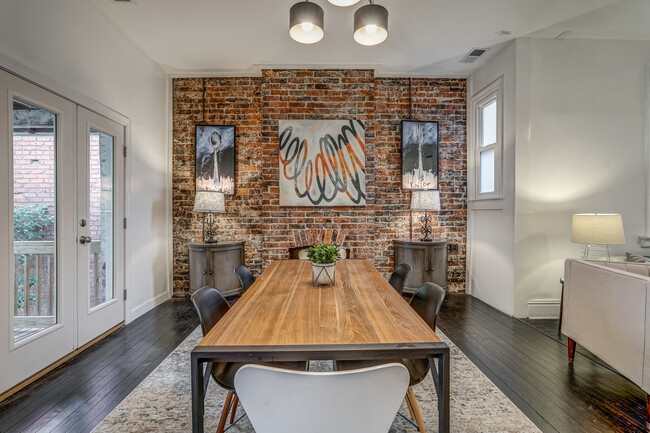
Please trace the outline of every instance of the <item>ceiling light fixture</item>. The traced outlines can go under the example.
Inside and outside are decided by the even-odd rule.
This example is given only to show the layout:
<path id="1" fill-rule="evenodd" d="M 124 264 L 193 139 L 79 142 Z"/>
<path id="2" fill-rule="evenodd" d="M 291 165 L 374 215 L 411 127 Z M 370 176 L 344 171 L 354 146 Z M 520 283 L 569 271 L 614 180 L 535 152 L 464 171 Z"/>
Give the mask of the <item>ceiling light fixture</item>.
<path id="1" fill-rule="evenodd" d="M 388 36 L 388 13 L 387 9 L 380 5 L 374 4 L 373 0 L 370 0 L 370 4 L 363 6 L 356 11 L 354 15 L 354 30 L 353 37 L 356 42 L 362 45 L 369 46 L 377 45 L 383 42 Z"/>
<path id="2" fill-rule="evenodd" d="M 345 7 L 353 5 L 359 2 L 361 0 L 328 0 L 331 4 L 342 7 Z"/>
<path id="3" fill-rule="evenodd" d="M 289 33 L 292 39 L 300 43 L 307 44 L 312 44 L 320 41 L 324 35 L 324 14 L 323 10 L 319 5 L 306 1 L 302 1 L 293 5 L 290 10 L 290 26 Z"/>
<path id="4" fill-rule="evenodd" d="M 318 5 L 305 0 L 295 4 L 290 9 L 290 20 L 289 33 L 292 39 L 302 44 L 313 44 L 319 42 L 324 36 L 324 13 L 322 8 Z M 382 6 L 375 4 L 373 0 L 369 0 L 369 4 L 361 7 L 354 12 L 354 22 L 353 37 L 356 42 L 362 45 L 369 46 L 378 45 L 388 38 L 388 10 Z M 352 6 L 361 0 L 327 0 L 337 6 Z"/>

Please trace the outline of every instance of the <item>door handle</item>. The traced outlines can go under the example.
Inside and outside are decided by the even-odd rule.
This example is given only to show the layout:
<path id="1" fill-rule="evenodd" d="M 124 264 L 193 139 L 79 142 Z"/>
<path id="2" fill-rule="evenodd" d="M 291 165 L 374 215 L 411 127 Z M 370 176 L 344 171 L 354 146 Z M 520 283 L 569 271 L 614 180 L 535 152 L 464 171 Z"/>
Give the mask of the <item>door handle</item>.
<path id="1" fill-rule="evenodd" d="M 83 245 L 84 244 L 89 243 L 87 244 L 91 243 L 92 239 L 90 236 L 80 236 L 79 239 L 79 243 Z"/>

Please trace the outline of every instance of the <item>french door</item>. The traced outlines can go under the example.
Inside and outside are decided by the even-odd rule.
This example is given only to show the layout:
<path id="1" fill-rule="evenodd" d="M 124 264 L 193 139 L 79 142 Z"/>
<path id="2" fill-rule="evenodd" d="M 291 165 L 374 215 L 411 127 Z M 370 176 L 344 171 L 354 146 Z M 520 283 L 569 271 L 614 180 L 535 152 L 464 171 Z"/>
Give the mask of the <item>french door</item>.
<path id="1" fill-rule="evenodd" d="M 68 354 L 122 321 L 124 317 L 122 260 L 123 238 L 122 224 L 124 164 L 121 151 L 123 144 L 123 127 L 22 79 L 0 70 L 0 365 L 9 366 L 0 377 L 0 394 Z"/>
<path id="2" fill-rule="evenodd" d="M 123 275 L 121 254 L 115 254 L 123 250 L 123 217 L 122 213 L 123 191 L 120 180 L 124 178 L 123 143 L 123 126 L 79 106 L 77 116 L 77 139 L 79 143 L 77 153 L 77 191 L 78 203 L 77 210 L 78 304 L 77 345 L 81 346 L 124 320 Z"/>

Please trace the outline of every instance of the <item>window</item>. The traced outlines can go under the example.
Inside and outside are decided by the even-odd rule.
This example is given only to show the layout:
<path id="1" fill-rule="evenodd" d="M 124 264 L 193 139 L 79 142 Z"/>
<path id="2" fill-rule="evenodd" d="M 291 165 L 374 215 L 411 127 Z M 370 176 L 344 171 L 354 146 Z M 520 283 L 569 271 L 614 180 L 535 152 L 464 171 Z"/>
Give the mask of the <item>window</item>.
<path id="1" fill-rule="evenodd" d="M 470 138 L 470 199 L 477 200 L 502 198 L 501 189 L 501 161 L 502 139 L 502 117 L 501 78 L 485 88 L 474 97 L 470 104 L 472 119 L 471 123 L 472 127 Z"/>

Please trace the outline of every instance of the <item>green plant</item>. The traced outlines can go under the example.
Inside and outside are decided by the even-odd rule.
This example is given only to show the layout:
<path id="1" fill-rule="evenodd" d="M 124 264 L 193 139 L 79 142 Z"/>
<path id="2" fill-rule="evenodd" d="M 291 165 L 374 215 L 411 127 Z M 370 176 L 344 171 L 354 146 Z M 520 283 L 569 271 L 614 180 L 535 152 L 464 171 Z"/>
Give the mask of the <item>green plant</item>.
<path id="1" fill-rule="evenodd" d="M 334 245 L 319 244 L 308 248 L 307 251 L 307 257 L 315 264 L 328 264 L 336 262 L 336 260 L 340 258 L 340 251 L 338 247 Z"/>
<path id="2" fill-rule="evenodd" d="M 49 234 L 48 231 L 54 222 L 54 216 L 49 214 L 47 205 L 22 205 L 14 208 L 14 240 L 20 241 L 39 240 L 46 240 Z"/>

